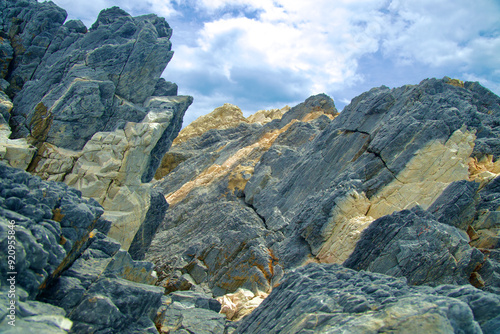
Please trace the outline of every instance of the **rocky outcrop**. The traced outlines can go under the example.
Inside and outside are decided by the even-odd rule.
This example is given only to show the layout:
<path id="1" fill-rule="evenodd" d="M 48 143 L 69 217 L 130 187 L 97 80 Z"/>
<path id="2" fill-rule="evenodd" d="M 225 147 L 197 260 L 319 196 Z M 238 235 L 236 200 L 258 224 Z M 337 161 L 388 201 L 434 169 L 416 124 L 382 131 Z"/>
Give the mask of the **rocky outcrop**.
<path id="1" fill-rule="evenodd" d="M 281 284 L 283 274 L 310 262 L 336 263 L 360 270 L 368 270 L 407 279 L 410 284 L 437 286 L 443 284 L 473 286 L 498 294 L 499 273 L 497 244 L 496 195 L 498 124 L 500 99 L 476 83 L 467 82 L 457 86 L 450 78 L 425 80 L 418 85 L 390 89 L 386 87 L 376 88 L 356 98 L 336 118 L 332 100 L 324 95 L 314 96 L 285 113 L 281 118 L 262 125 L 240 121 L 233 128 L 208 130 L 173 146 L 164 159 L 164 176 L 154 186 L 165 195 L 170 207 L 144 258 L 156 263 L 160 283 L 169 291 L 204 288 L 228 305 L 222 308 L 233 317 L 239 308 L 230 301 L 237 289 L 246 289 L 255 295 L 272 291 Z"/>
<path id="2" fill-rule="evenodd" d="M 466 83 L 466 89 L 446 84 L 446 80 L 427 80 L 416 86 L 408 86 L 391 90 L 384 87 L 372 90 L 356 98 L 311 144 L 305 154 L 272 154 L 272 149 L 266 153 L 245 188 L 245 198 L 270 225 L 275 221 L 287 223 L 283 231 L 286 241 L 274 252 L 291 267 L 308 260 L 311 255 L 320 261 L 341 263 L 348 258 L 360 236 L 360 232 L 376 218 L 418 205 L 425 209 L 431 205 L 451 182 L 469 178 L 469 162 L 474 158 L 491 154 L 494 149 L 485 147 L 496 140 L 498 136 L 494 118 L 499 109 L 499 100 L 481 106 L 475 98 L 480 94 L 486 94 L 483 88 L 474 83 Z M 343 241 L 348 247 L 339 247 L 338 239 Z"/>
<path id="3" fill-rule="evenodd" d="M 494 333 L 499 320 L 500 300 L 498 296 L 469 287 L 458 287 L 447 285 L 434 288 L 409 286 L 405 280 L 383 275 L 347 269 L 339 265 L 328 265 L 310 264 L 288 274 L 283 281 L 253 313 L 242 321 L 235 333 L 300 333 L 304 332 L 323 333 L 339 332 L 358 333 L 392 332 L 403 333 Z"/>
<path id="4" fill-rule="evenodd" d="M 416 285 L 426 284 L 430 285 L 447 284 L 464 285 L 468 284 L 472 274 L 485 260 L 485 256 L 479 249 L 468 246 L 469 238 L 464 231 L 437 222 L 432 215 L 428 214 L 419 207 L 415 207 L 411 210 L 405 210 L 377 219 L 365 229 L 354 251 L 344 264 L 348 268 L 382 273 L 396 277 L 406 277 L 409 284 Z"/>
<path id="5" fill-rule="evenodd" d="M 81 192 L 61 184 L 47 183 L 25 172 L 12 168 L 0 163 L 1 200 L 2 234 L 2 242 L 7 250 L 7 245 L 9 226 L 14 225 L 18 251 L 15 270 L 19 276 L 17 285 L 28 292 L 30 298 L 34 298 L 38 293 L 39 288 L 47 284 L 70 266 L 87 246 L 92 231 L 97 228 L 106 233 L 109 228 L 109 223 L 101 218 L 103 210 L 94 200 L 85 200 L 81 198 Z M 6 257 L 1 265 L 1 272 L 4 278 L 10 271 Z"/>
<path id="6" fill-rule="evenodd" d="M 159 311 L 156 319 L 156 323 L 159 333 L 208 333 L 212 334 L 225 333 L 226 323 L 226 317 L 219 313 L 221 306 L 218 301 L 202 293 L 190 291 L 184 291 L 182 292 L 175 292 L 170 294 L 164 298 L 162 306 Z"/>
<path id="7" fill-rule="evenodd" d="M 120 248 L 120 244 L 105 236 L 112 224 L 101 217 L 104 211 L 96 201 L 83 199 L 80 192 L 61 183 L 46 182 L 25 172 L 0 163 L 0 244 L 6 251 L 11 244 L 14 257 L 8 259 L 9 252 L 2 252 L 0 268 L 2 297 L 1 302 L 7 311 L 14 299 L 15 328 L 8 323 L 13 320 L 7 316 L 12 313 L 2 313 L 0 319 L 2 331 L 13 330 L 29 332 L 34 329 L 47 333 L 63 332 L 88 333 L 103 329 L 117 331 L 127 328 L 131 332 L 156 332 L 154 322 L 164 290 L 153 285 L 156 281 L 152 263 L 134 261 L 128 252 Z M 15 281 L 11 287 L 7 278 L 13 277 Z"/>
<path id="8" fill-rule="evenodd" d="M 323 94 L 309 98 L 306 102 L 290 110 L 290 123 L 283 123 L 278 119 L 263 125 L 256 123 L 239 122 L 237 127 L 220 130 L 212 129 L 199 136 L 195 136 L 174 146 L 167 155 L 182 157 L 176 168 L 155 184 L 155 188 L 164 193 L 170 206 L 166 216 L 154 238 L 145 258 L 155 263 L 161 283 L 170 291 L 190 288 L 193 284 L 206 285 L 216 297 L 235 292 L 240 287 L 256 293 L 270 291 L 282 275 L 283 269 L 271 247 L 282 240 L 282 236 L 270 230 L 270 225 L 243 199 L 245 186 L 252 175 L 255 167 L 266 152 L 278 143 L 292 145 L 299 150 L 318 134 L 334 116 L 333 102 Z"/>
<path id="9" fill-rule="evenodd" d="M 139 230 L 153 231 L 161 219 L 150 221 L 154 214 L 148 212 L 151 203 L 155 202 L 163 213 L 168 204 L 159 202 L 147 183 L 151 181 L 164 155 L 181 129 L 183 116 L 193 99 L 188 96 L 177 96 L 177 85 L 159 78 L 172 56 L 170 38 L 172 31 L 165 20 L 154 15 L 132 17 L 116 6 L 103 11 L 89 30 L 79 21 L 65 21 L 67 12 L 51 3 L 5 1 L 1 15 L 2 39 L 2 51 L 5 55 L 2 88 L 9 96 L 2 97 L 0 145 L 0 158 L 18 168 L 25 169 L 48 180 L 61 181 L 81 191 L 84 197 L 95 198 L 105 209 L 105 217 L 114 223 L 110 235 L 120 241 L 125 249 L 129 248 Z"/>
<path id="10" fill-rule="evenodd" d="M 150 183 L 163 156 L 180 130 L 184 113 L 192 102 L 190 96 L 177 96 L 177 85 L 159 78 L 172 56 L 170 38 L 172 31 L 164 19 L 152 14 L 133 18 L 117 6 L 103 11 L 89 30 L 80 21 L 66 21 L 66 12 L 51 2 L 23 1 L 9 1 L 0 2 L 0 161 L 0 243 L 5 251 L 15 230 L 16 244 L 16 269 L 8 268 L 7 253 L 2 253 L 2 310 L 13 302 L 6 297 L 6 274 L 16 271 L 16 328 L 9 326 L 8 312 L 0 313 L 1 331 L 29 332 L 36 330 L 47 333 L 64 332 L 86 333 L 101 332 L 158 333 L 154 322 L 165 289 L 154 286 L 156 277 L 151 263 L 131 259 L 143 257 L 168 206 L 163 195 L 152 189 Z M 20 170 L 24 169 L 51 182 L 46 182 Z M 133 250 L 132 255 L 126 251 L 130 246 Z"/>
<path id="11" fill-rule="evenodd" d="M 500 237 L 499 202 L 500 182 L 500 98 L 476 83 L 443 78 L 397 88 L 379 87 L 357 96 L 339 115 L 332 99 L 324 94 L 313 96 L 295 107 L 260 111 L 246 118 L 238 107 L 227 104 L 196 120 L 179 134 L 184 114 L 193 98 L 177 95 L 177 85 L 159 77 L 172 56 L 169 25 L 156 15 L 133 17 L 116 7 L 102 11 L 90 30 L 79 21 L 66 21 L 66 12 L 50 2 L 0 0 L 0 198 L 0 245 L 6 249 L 15 230 L 16 266 L 13 270 L 2 252 L 0 310 L 9 309 L 12 297 L 5 298 L 7 275 L 16 269 L 15 309 L 20 331 L 93 333 L 98 332 L 162 333 L 385 332 L 433 332 L 494 333 L 500 323 Z M 1 327 L 8 329 L 9 311 L 0 311 Z"/>
<path id="12" fill-rule="evenodd" d="M 176 145 L 184 142 L 194 137 L 200 136 L 209 130 L 214 129 L 220 130 L 237 127 L 241 123 L 257 123 L 262 125 L 271 122 L 272 120 L 279 119 L 290 109 L 288 106 L 281 109 L 261 110 L 245 118 L 240 108 L 231 104 L 227 103 L 222 106 L 215 109 L 209 114 L 201 116 L 184 128 L 174 140 L 173 145 Z M 337 111 L 332 109 L 333 115 Z"/>

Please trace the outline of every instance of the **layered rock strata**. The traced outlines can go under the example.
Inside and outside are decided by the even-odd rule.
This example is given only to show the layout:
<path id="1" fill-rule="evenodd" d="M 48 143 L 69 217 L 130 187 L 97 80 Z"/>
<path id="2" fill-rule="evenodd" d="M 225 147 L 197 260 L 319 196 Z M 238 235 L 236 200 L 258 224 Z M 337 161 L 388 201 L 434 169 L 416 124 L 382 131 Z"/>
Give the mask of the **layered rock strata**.
<path id="1" fill-rule="evenodd" d="M 0 158 L 19 168 L 25 169 L 48 180 L 62 181 L 81 191 L 83 196 L 96 199 L 105 209 L 105 217 L 114 223 L 109 234 L 120 241 L 125 249 L 129 248 L 139 230 L 154 230 L 160 221 L 147 221 L 148 209 L 153 202 L 165 211 L 168 204 L 159 202 L 147 184 L 153 177 L 165 153 L 180 130 L 184 113 L 192 102 L 190 96 L 177 96 L 177 86 L 164 80 L 160 76 L 173 55 L 170 40 L 172 30 L 164 19 L 151 14 L 133 18 L 117 6 L 101 12 L 89 30 L 78 20 L 66 21 L 66 12 L 52 3 L 4 1 L 0 20 L 3 54 L 0 132 Z"/>
<path id="2" fill-rule="evenodd" d="M 112 223 L 101 218 L 104 211 L 97 201 L 82 199 L 81 192 L 62 183 L 46 182 L 25 172 L 0 163 L 0 246 L 5 250 L 11 245 L 14 257 L 8 257 L 8 252 L 3 250 L 0 257 L 1 297 L 2 312 L 0 316 L 0 327 L 2 332 L 31 332 L 35 330 L 45 333 L 90 333 L 104 330 L 118 332 L 126 330 L 130 333 L 157 332 L 154 323 L 164 290 L 153 285 L 156 281 L 152 263 L 133 261 L 129 253 L 120 248 L 120 244 L 105 236 Z M 8 310 L 13 300 L 15 313 Z M 6 279 L 14 277 L 14 285 Z M 13 314 L 15 326 L 10 325 Z"/>
<path id="3" fill-rule="evenodd" d="M 405 279 L 398 278 L 367 272 L 350 270 L 339 265 L 310 264 L 287 275 L 280 286 L 275 289 L 254 312 L 242 321 L 235 333 L 377 333 L 385 332 L 408 333 L 495 333 L 499 322 L 500 298 L 496 295 L 479 290 L 469 286 L 461 287 L 445 285 L 434 288 L 409 286 Z"/>
<path id="4" fill-rule="evenodd" d="M 156 264 L 160 283 L 169 291 L 204 288 L 221 298 L 242 288 L 256 294 L 269 292 L 279 285 L 284 273 L 310 262 L 336 263 L 404 278 L 412 284 L 436 286 L 440 284 L 471 285 L 498 294 L 499 268 L 497 258 L 498 236 L 496 194 L 498 163 L 500 99 L 477 83 L 467 82 L 457 86 L 450 78 L 424 80 L 421 84 L 391 89 L 385 87 L 375 88 L 357 97 L 336 118 L 332 99 L 324 95 L 312 97 L 284 114 L 282 118 L 262 125 L 239 121 L 237 125 L 223 129 L 214 128 L 176 144 L 166 155 L 163 166 L 167 173 L 154 187 L 164 194 L 170 206 L 145 258 Z"/>
<path id="5" fill-rule="evenodd" d="M 277 119 L 266 124 L 239 122 L 237 127 L 220 130 L 214 129 L 174 146 L 167 155 L 180 157 L 181 162 L 167 175 L 155 184 L 155 188 L 164 193 L 170 206 L 166 216 L 146 254 L 146 259 L 156 263 L 160 281 L 170 291 L 188 288 L 194 284 L 207 286 L 216 297 L 244 288 L 254 293 L 270 291 L 273 285 L 278 283 L 283 271 L 271 246 L 281 241 L 283 237 L 274 232 L 253 207 L 244 201 L 244 189 L 255 168 L 265 153 L 276 144 L 291 144 L 299 150 L 317 135 L 337 113 L 332 100 L 324 94 L 309 98 L 305 103 L 290 109 L 287 114 L 290 120 Z M 221 109 L 214 112 L 220 113 Z"/>

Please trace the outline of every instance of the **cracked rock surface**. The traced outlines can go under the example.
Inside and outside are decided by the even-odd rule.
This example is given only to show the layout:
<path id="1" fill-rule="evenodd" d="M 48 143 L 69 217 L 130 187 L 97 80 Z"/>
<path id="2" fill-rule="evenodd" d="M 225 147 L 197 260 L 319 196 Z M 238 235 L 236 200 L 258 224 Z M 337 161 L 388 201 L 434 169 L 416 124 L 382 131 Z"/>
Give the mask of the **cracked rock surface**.
<path id="1" fill-rule="evenodd" d="M 373 273 L 348 269 L 339 265 L 309 264 L 286 275 L 281 285 L 274 290 L 251 315 L 242 320 L 235 333 L 379 333 L 383 332 L 406 333 L 494 333 L 499 320 L 498 313 L 500 302 L 499 296 L 470 287 L 459 287 L 446 285 L 435 288 L 410 286 L 404 279 Z"/>
<path id="2" fill-rule="evenodd" d="M 282 118 L 263 125 L 243 122 L 226 129 L 212 129 L 176 144 L 164 158 L 164 166 L 168 172 L 154 187 L 164 194 L 170 206 L 145 258 L 157 264 L 161 282 L 173 290 L 202 285 L 216 296 L 234 292 L 239 288 L 269 292 L 281 279 L 283 273 L 309 262 L 336 263 L 359 269 L 369 270 L 406 278 L 412 284 L 470 284 L 496 293 L 498 278 L 496 255 L 498 226 L 496 201 L 497 149 L 499 134 L 500 99 L 477 83 L 467 82 L 458 87 L 449 78 L 424 80 L 421 84 L 391 89 L 384 87 L 375 88 L 357 97 L 336 118 L 332 99 L 324 95 L 314 96 L 285 113 Z M 471 228 L 476 234 L 471 242 Z"/>

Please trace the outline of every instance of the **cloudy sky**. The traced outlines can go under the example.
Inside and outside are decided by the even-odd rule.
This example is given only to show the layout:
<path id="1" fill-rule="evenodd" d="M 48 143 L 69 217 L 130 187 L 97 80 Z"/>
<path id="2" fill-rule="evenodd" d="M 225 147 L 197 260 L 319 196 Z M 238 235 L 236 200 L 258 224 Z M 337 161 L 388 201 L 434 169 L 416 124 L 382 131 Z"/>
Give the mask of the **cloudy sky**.
<path id="1" fill-rule="evenodd" d="M 175 53 L 163 75 L 166 80 L 179 84 L 179 94 L 194 96 L 195 101 L 186 114 L 185 124 L 225 103 L 231 103 L 240 107 L 247 116 L 261 109 L 277 108 L 302 102 L 311 95 L 324 92 L 333 98 L 338 109 L 342 109 L 351 99 L 370 88 L 382 85 L 397 87 L 406 84 L 416 84 L 425 78 L 449 76 L 463 80 L 477 81 L 494 92 L 500 95 L 500 0 L 314 0 L 169 0 L 52 0 L 68 12 L 70 19 L 79 18 L 89 27 L 95 20 L 100 10 L 108 7 L 119 6 L 134 16 L 151 13 L 165 17 L 174 31 L 171 39 Z"/>

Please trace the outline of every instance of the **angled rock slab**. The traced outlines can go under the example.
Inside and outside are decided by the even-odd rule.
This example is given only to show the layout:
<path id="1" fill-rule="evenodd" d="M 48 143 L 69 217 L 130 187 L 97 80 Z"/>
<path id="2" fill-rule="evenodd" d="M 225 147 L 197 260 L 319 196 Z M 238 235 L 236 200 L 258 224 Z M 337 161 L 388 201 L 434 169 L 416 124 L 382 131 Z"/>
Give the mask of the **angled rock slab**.
<path id="1" fill-rule="evenodd" d="M 465 301 L 437 294 L 435 289 L 427 287 L 413 287 L 408 285 L 405 280 L 374 273 L 358 272 L 336 265 L 309 264 L 286 275 L 281 285 L 274 290 L 255 311 L 242 321 L 234 333 L 301 333 L 305 332 L 318 333 L 375 333 L 379 332 L 416 333 L 483 333 L 470 306 Z M 495 298 L 489 305 L 496 305 L 498 297 L 476 289 L 477 293 L 488 298 Z M 489 314 L 486 318 L 493 319 L 496 315 Z M 484 319 L 478 313 L 478 317 L 485 325 Z"/>

